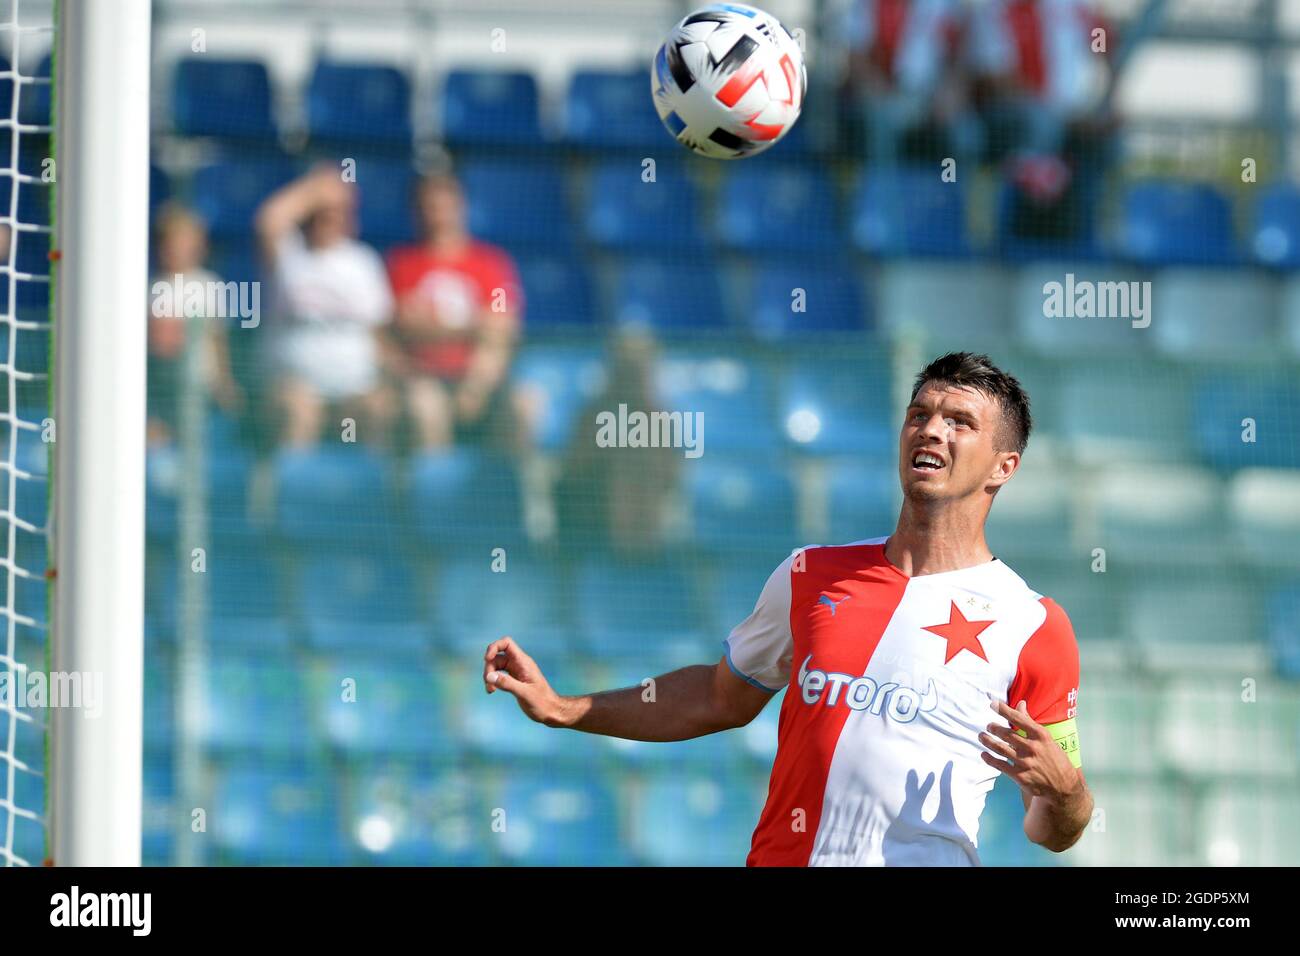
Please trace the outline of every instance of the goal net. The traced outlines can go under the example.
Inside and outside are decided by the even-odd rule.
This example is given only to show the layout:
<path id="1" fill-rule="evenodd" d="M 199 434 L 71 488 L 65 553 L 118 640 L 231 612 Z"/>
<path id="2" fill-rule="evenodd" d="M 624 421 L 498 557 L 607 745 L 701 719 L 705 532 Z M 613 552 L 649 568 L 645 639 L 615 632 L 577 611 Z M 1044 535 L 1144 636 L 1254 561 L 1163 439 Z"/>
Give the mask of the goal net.
<path id="1" fill-rule="evenodd" d="M 51 91 L 52 3 L 0 1 L 0 144 L 3 214 L 0 218 L 0 303 L 4 326 L 0 347 L 0 380 L 4 406 L 0 416 L 0 467 L 3 471 L 3 524 L 0 528 L 3 634 L 0 638 L 0 862 L 7 866 L 37 864 L 45 857 L 45 683 L 48 624 L 49 464 L 55 434 L 49 410 L 50 327 L 50 210 L 56 173 L 51 156 Z"/>

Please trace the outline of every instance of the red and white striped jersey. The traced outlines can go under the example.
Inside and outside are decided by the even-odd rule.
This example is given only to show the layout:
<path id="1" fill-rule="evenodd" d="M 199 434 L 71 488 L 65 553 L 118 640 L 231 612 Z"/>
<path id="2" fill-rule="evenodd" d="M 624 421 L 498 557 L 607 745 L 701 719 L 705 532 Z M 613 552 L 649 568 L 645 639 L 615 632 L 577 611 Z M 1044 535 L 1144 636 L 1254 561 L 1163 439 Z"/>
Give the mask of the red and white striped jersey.
<path id="1" fill-rule="evenodd" d="M 1058 724 L 1075 718 L 1079 678 L 1079 651 L 1067 614 L 999 560 L 953 571 L 909 577 L 888 561 L 882 538 L 838 546 L 818 546 L 797 550 L 771 574 L 751 615 L 726 638 L 728 664 L 740 677 L 772 693 L 789 686 L 779 716 L 778 743 L 767 800 L 754 835 L 747 865 L 977 865 L 979 815 L 999 773 L 979 757 L 986 750 L 977 738 L 990 722 L 1007 724 L 989 705 L 993 698 L 1026 705 L 1030 717 L 1044 725 Z"/>

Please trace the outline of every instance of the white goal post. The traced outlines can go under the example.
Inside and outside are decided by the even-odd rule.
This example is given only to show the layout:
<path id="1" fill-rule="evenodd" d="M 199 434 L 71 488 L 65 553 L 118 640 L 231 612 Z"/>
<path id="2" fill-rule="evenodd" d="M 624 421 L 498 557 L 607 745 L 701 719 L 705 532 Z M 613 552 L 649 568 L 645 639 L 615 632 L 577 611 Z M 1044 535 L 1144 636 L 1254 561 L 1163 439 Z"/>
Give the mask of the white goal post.
<path id="1" fill-rule="evenodd" d="M 55 388 L 54 547 L 56 578 L 50 669 L 56 673 L 102 675 L 103 707 L 97 717 L 69 707 L 51 708 L 48 785 L 50 854 L 54 865 L 139 865 L 141 852 L 146 344 L 149 168 L 150 0 L 59 0 L 57 18 L 54 96 L 57 197 L 55 240 Z"/>

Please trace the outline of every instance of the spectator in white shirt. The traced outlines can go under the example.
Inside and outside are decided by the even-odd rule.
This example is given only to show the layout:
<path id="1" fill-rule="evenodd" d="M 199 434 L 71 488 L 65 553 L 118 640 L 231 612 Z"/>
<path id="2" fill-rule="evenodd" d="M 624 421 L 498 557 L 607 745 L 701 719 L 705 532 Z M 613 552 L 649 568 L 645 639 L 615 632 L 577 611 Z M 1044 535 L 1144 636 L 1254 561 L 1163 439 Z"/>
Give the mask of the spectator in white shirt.
<path id="1" fill-rule="evenodd" d="M 281 441 L 291 447 L 315 445 L 330 411 L 342 417 L 357 417 L 357 439 L 371 444 L 386 445 L 396 410 L 395 397 L 383 374 L 386 349 L 384 331 L 394 308 L 383 260 L 373 248 L 355 239 L 355 187 L 343 181 L 339 167 L 324 165 L 277 191 L 263 203 L 256 217 L 257 235 L 271 285 L 268 356 L 276 406 L 281 416 Z"/>

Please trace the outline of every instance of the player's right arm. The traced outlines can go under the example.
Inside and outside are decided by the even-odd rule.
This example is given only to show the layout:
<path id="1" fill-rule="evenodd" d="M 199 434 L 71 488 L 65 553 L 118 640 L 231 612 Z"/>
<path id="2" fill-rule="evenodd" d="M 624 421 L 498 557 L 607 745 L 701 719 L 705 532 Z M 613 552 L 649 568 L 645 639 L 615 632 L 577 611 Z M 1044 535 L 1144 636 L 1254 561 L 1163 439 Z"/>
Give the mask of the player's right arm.
<path id="1" fill-rule="evenodd" d="M 485 657 L 484 680 L 488 694 L 499 688 L 512 693 L 527 716 L 548 726 L 567 727 L 585 732 L 648 741 L 683 740 L 748 724 L 789 679 L 793 642 L 790 630 L 791 578 L 793 554 L 771 573 L 750 616 L 734 628 L 725 643 L 728 653 L 715 665 L 692 665 L 654 678 L 652 694 L 647 684 L 575 697 L 563 697 L 553 690 L 533 660 L 508 636 L 489 645 Z"/>
<path id="2" fill-rule="evenodd" d="M 490 644 L 485 655 L 484 682 L 488 693 L 501 689 L 513 695 L 524 713 L 532 719 L 549 726 L 641 741 L 673 741 L 689 739 L 748 724 L 772 696 L 735 675 L 724 657 L 715 665 L 692 665 L 655 677 L 652 685 L 647 682 L 625 688 L 578 696 L 563 696 L 553 690 L 535 661 L 511 638 L 506 637 Z"/>

